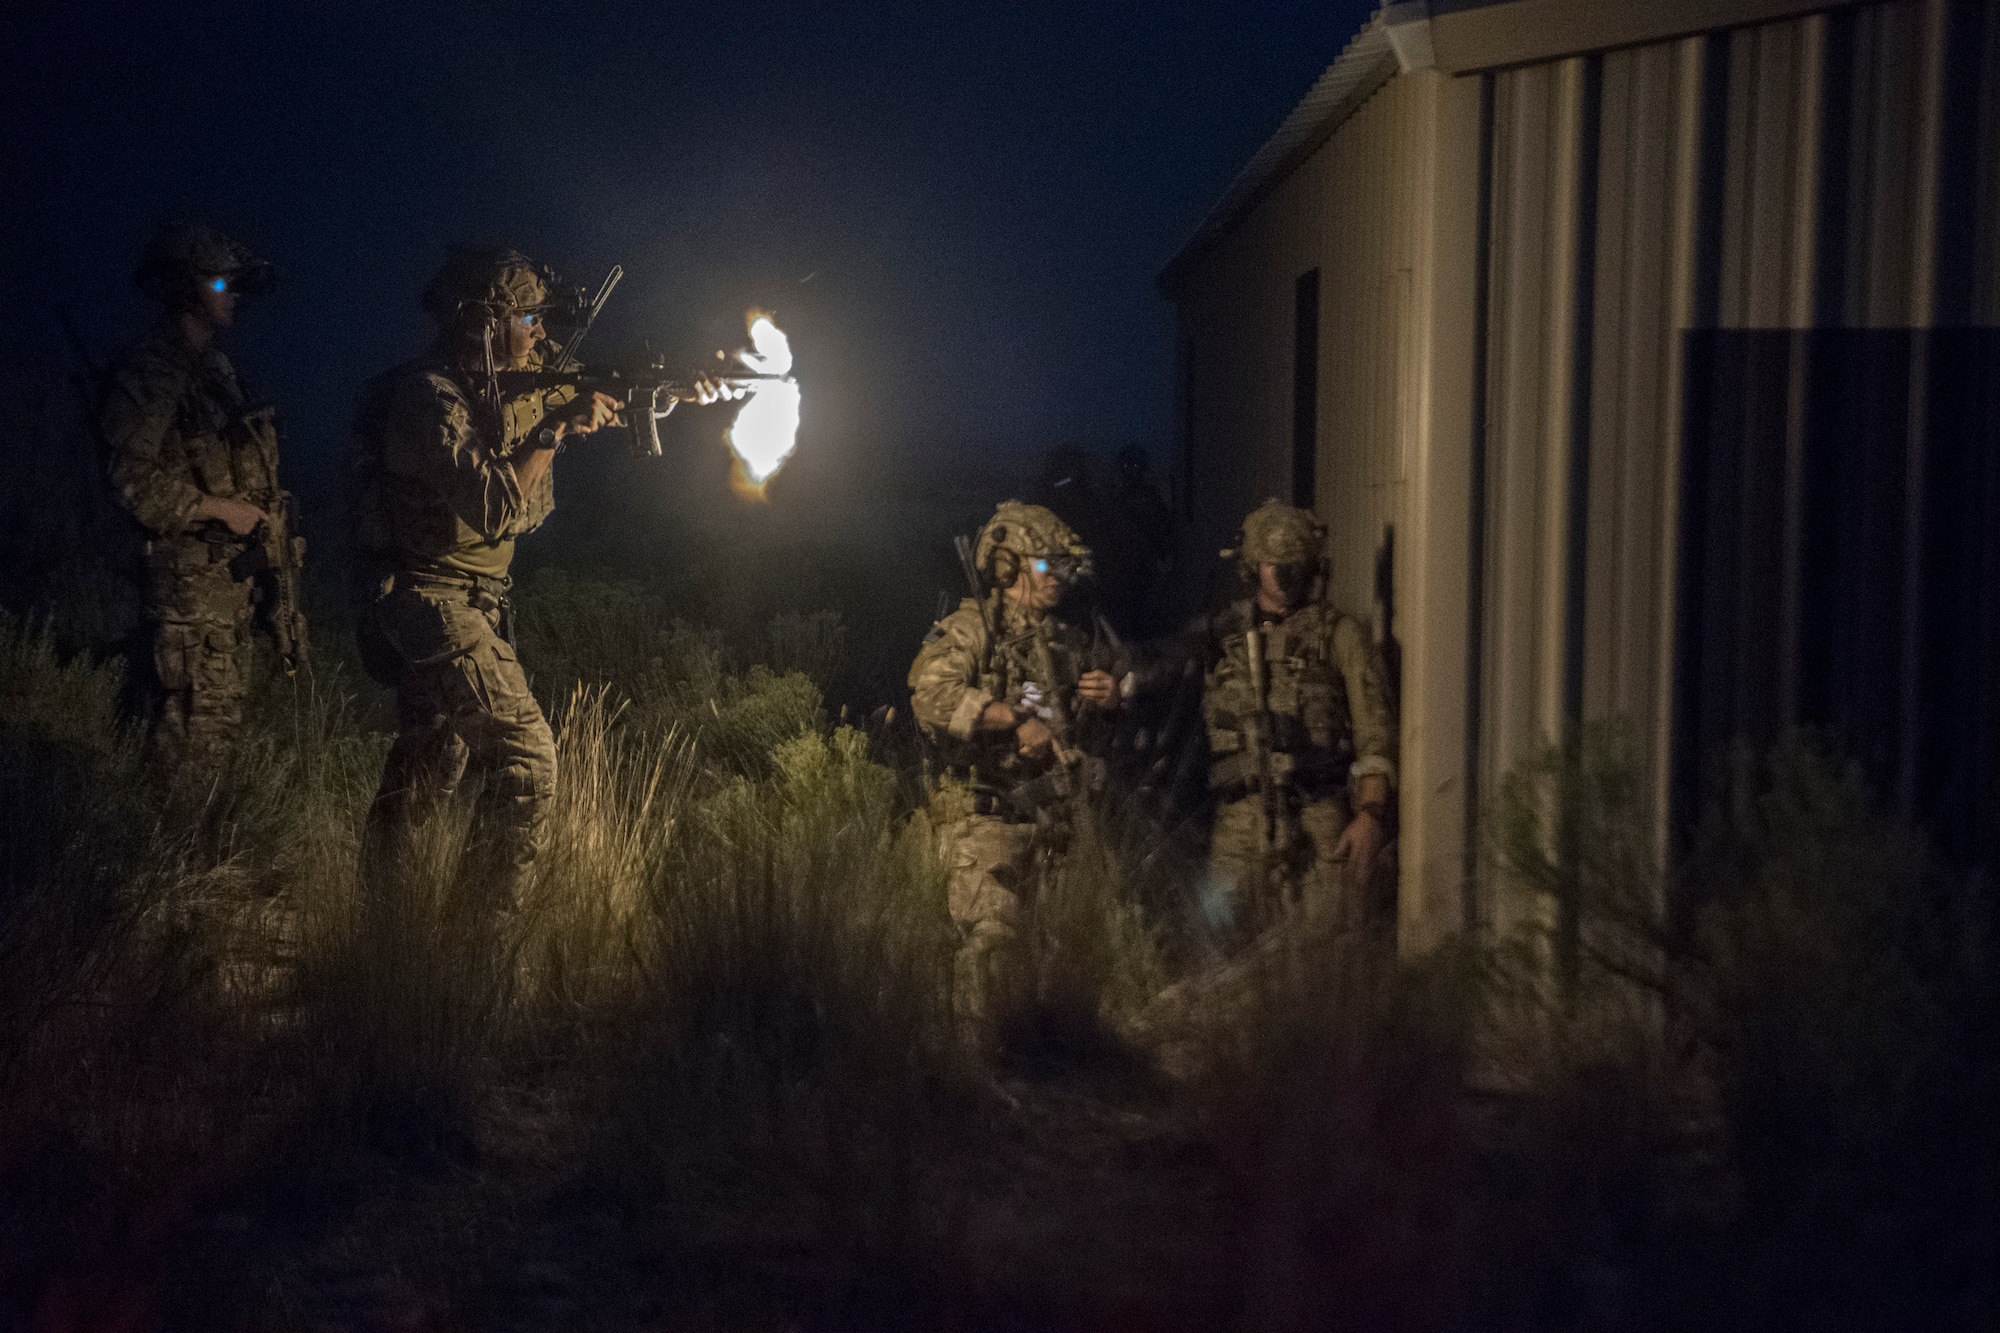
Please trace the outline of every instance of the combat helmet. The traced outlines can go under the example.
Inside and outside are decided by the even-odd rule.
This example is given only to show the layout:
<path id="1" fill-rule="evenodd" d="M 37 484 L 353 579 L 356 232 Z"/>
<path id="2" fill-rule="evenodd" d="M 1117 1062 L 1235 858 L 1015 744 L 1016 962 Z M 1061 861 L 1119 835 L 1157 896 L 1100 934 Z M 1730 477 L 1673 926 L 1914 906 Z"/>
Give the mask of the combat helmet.
<path id="1" fill-rule="evenodd" d="M 1023 559 L 1045 558 L 1067 577 L 1080 578 L 1090 573 L 1090 550 L 1064 521 L 1044 506 L 1010 500 L 999 503 L 992 518 L 981 528 L 973 555 L 978 569 L 997 588 L 1013 584 Z"/>
<path id="2" fill-rule="evenodd" d="M 1322 561 L 1327 530 L 1310 511 L 1283 503 L 1271 497 L 1245 518 L 1236 548 L 1221 551 L 1223 557 L 1236 557 L 1244 569 L 1252 571 L 1261 565 L 1317 567 Z"/>
<path id="3" fill-rule="evenodd" d="M 275 268 L 238 241 L 207 225 L 174 221 L 161 226 L 149 240 L 132 275 L 136 285 L 151 299 L 175 308 L 192 304 L 200 282 L 222 281 L 227 289 L 249 297 L 265 293 L 275 285 Z"/>
<path id="4" fill-rule="evenodd" d="M 425 286 L 419 304 L 442 325 L 451 325 L 467 308 L 476 308 L 491 316 L 537 310 L 547 305 L 556 282 L 551 271 L 512 248 L 492 246 L 456 246 L 451 249 L 444 263 Z"/>

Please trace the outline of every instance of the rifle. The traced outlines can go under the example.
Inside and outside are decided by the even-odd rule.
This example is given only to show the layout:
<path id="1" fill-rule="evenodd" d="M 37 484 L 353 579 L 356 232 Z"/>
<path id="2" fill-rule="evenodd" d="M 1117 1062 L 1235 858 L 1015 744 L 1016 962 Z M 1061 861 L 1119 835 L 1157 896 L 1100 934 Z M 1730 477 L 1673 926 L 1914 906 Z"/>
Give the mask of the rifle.
<path id="1" fill-rule="evenodd" d="M 984 581 L 976 565 L 972 539 L 962 533 L 954 537 L 954 545 L 960 564 L 962 574 L 966 581 L 969 594 L 975 602 L 984 608 L 986 595 Z"/>
<path id="2" fill-rule="evenodd" d="M 294 531 L 292 495 L 276 488 L 265 494 L 247 497 L 268 515 L 251 535 L 250 544 L 227 563 L 233 579 L 252 582 L 258 617 L 270 635 L 288 676 L 308 664 L 307 626 L 301 603 L 302 567 L 306 541 Z M 250 409 L 237 425 L 265 446 L 267 457 L 275 460 L 277 453 L 277 429 L 275 411 L 267 406 Z M 233 540 L 225 529 L 210 540 Z"/>
<path id="3" fill-rule="evenodd" d="M 669 417 L 677 403 L 696 401 L 696 384 L 703 374 L 671 371 L 657 360 L 630 370 L 495 370 L 494 375 L 502 393 L 511 396 L 568 387 L 580 398 L 589 394 L 607 394 L 624 404 L 624 423 L 632 435 L 633 458 L 658 458 L 660 454 L 660 422 Z M 782 374 L 713 374 L 705 377 L 731 388 L 743 388 L 791 378 Z M 543 445 L 554 443 L 555 426 L 542 426 L 538 435 Z"/>
<path id="4" fill-rule="evenodd" d="M 697 401 L 696 385 L 705 376 L 697 373 L 671 371 L 657 358 L 630 369 L 587 370 L 582 368 L 561 369 L 497 370 L 492 373 L 499 393 L 506 397 L 559 388 L 570 388 L 578 398 L 599 392 L 621 401 L 634 457 L 658 458 L 663 452 L 657 426 L 681 401 Z M 758 383 L 782 382 L 790 377 L 784 375 L 753 373 L 705 377 L 732 389 L 746 389 Z M 544 447 L 554 441 L 554 427 L 544 425 L 538 433 Z"/>
<path id="5" fill-rule="evenodd" d="M 737 391 L 729 396 L 737 399 L 759 384 L 789 381 L 789 351 L 775 374 L 759 371 L 721 375 L 670 370 L 662 358 L 650 356 L 633 366 L 600 370 L 586 369 L 577 362 L 576 354 L 623 275 L 623 267 L 614 264 L 594 296 L 585 301 L 577 288 L 563 301 L 581 320 L 552 366 L 520 370 L 501 370 L 494 363 L 491 328 L 487 330 L 485 353 L 486 396 L 490 410 L 496 414 L 503 399 L 565 387 L 577 398 L 600 392 L 622 403 L 634 456 L 656 458 L 663 454 L 657 426 L 681 401 L 697 401 L 696 384 L 705 379 Z M 554 444 L 554 427 L 545 425 L 535 434 L 542 448 Z"/>
<path id="6" fill-rule="evenodd" d="M 954 535 L 954 545 L 970 597 L 979 608 L 989 647 L 990 654 L 998 633 L 998 614 L 997 597 L 989 599 L 989 591 L 976 563 L 973 540 L 965 534 Z"/>
<path id="7" fill-rule="evenodd" d="M 1264 823 L 1263 849 L 1266 863 L 1277 843 L 1282 826 L 1271 749 L 1271 722 L 1268 706 L 1268 675 L 1266 657 L 1265 631 L 1255 622 L 1254 611 L 1246 635 L 1246 653 L 1254 707 L 1246 721 L 1245 734 L 1255 763 Z"/>

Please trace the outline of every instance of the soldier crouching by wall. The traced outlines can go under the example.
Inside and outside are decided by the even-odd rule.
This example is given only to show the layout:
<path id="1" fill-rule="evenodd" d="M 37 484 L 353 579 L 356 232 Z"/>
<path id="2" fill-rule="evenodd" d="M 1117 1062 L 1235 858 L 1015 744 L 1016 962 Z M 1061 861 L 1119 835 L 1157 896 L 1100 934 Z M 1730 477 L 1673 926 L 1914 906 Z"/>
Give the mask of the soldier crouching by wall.
<path id="1" fill-rule="evenodd" d="M 202 225 L 170 224 L 153 236 L 133 277 L 142 290 L 164 308 L 160 322 L 117 357 L 107 376 L 97 415 L 114 495 L 147 533 L 145 612 L 151 633 L 152 742 L 169 759 L 210 765 L 239 731 L 248 683 L 246 652 L 252 622 L 262 621 L 290 668 L 304 659 L 305 625 L 297 604 L 297 573 L 304 543 L 290 534 L 289 498 L 278 485 L 278 438 L 274 414 L 247 393 L 217 341 L 233 325 L 239 300 L 270 289 L 273 269 L 231 238 Z"/>
<path id="2" fill-rule="evenodd" d="M 1359 623 L 1324 600 L 1324 529 L 1310 512 L 1270 500 L 1246 518 L 1234 556 L 1250 594 L 1194 625 L 1169 658 L 1192 663 L 1204 673 L 1203 710 L 1211 753 L 1210 787 L 1215 806 L 1205 907 L 1228 943 L 1239 944 L 1301 912 L 1357 929 L 1393 926 L 1393 888 L 1376 872 L 1388 835 L 1396 767 L 1394 723 L 1376 654 Z M 1142 674 L 1142 685 L 1164 673 L 1157 664 Z"/>
<path id="3" fill-rule="evenodd" d="M 1022 910 L 1048 857 L 1060 848 L 1063 811 L 1088 768 L 1069 731 L 1081 708 L 1116 709 L 1122 704 L 1119 682 L 1107 671 L 1088 669 L 1086 638 L 1051 615 L 1066 585 L 1085 571 L 1089 553 L 1072 530 L 1046 508 L 1011 501 L 1002 503 L 978 536 L 973 561 L 988 592 L 982 601 L 969 598 L 930 630 L 908 676 L 914 715 L 943 761 L 929 811 L 950 869 L 949 910 L 962 938 L 954 967 L 954 1007 L 962 1037 L 975 1046 L 991 1041 L 996 997 L 1018 964 Z"/>

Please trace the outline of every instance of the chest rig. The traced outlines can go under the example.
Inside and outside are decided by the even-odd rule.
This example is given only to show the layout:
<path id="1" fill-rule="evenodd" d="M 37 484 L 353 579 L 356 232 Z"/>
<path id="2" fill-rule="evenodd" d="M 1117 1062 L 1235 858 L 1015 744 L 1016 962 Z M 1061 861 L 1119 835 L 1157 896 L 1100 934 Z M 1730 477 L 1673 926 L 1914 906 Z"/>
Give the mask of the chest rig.
<path id="1" fill-rule="evenodd" d="M 205 494 L 225 498 L 246 497 L 263 504 L 277 491 L 277 430 L 274 410 L 248 401 L 230 365 L 216 353 L 202 359 L 175 411 L 174 426 L 190 481 Z"/>
<path id="2" fill-rule="evenodd" d="M 978 689 L 997 699 L 1019 706 L 1029 683 L 1038 687 L 1045 705 L 1056 715 L 1050 724 L 1065 745 L 1073 739 L 1076 685 L 1084 652 L 1066 626 L 1049 618 L 1032 625 L 1004 623 L 988 642 L 978 666 Z M 1004 811 L 1025 815 L 1069 793 L 1062 768 L 1054 759 L 1030 760 L 1021 756 L 1011 733 L 976 733 L 971 740 L 957 745 L 950 768 L 978 791 L 1006 798 Z"/>
<path id="3" fill-rule="evenodd" d="M 1333 613 L 1321 604 L 1308 605 L 1280 622 L 1259 626 L 1251 603 L 1234 606 L 1219 629 L 1220 651 L 1206 678 L 1202 705 L 1212 754 L 1211 786 L 1223 792 L 1255 790 L 1263 770 L 1259 748 L 1267 749 L 1271 780 L 1311 796 L 1330 795 L 1344 787 L 1354 754 L 1346 684 L 1332 653 Z"/>

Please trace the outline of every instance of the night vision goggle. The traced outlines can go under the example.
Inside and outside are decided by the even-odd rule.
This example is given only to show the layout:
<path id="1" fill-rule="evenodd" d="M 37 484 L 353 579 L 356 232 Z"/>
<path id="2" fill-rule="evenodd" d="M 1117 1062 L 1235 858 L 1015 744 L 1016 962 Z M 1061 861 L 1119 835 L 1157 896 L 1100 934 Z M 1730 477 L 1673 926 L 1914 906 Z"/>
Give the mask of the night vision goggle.
<path id="1" fill-rule="evenodd" d="M 201 280 L 203 287 L 218 293 L 232 293 L 242 296 L 255 296 L 267 293 L 275 286 L 276 277 L 275 268 L 267 263 L 256 263 L 222 274 L 204 276 Z"/>
<path id="2" fill-rule="evenodd" d="M 1030 558 L 1030 566 L 1037 574 L 1050 575 L 1062 581 L 1073 581 L 1081 569 L 1082 561 L 1076 556 L 1039 556 Z"/>
<path id="3" fill-rule="evenodd" d="M 578 297 L 572 290 L 556 290 L 551 293 L 550 299 L 531 305 L 515 305 L 494 301 L 464 302 L 460 309 L 481 309 L 490 317 L 498 320 L 517 319 L 525 326 L 533 327 L 537 325 L 575 328 L 586 322 L 590 304 L 587 297 Z"/>

